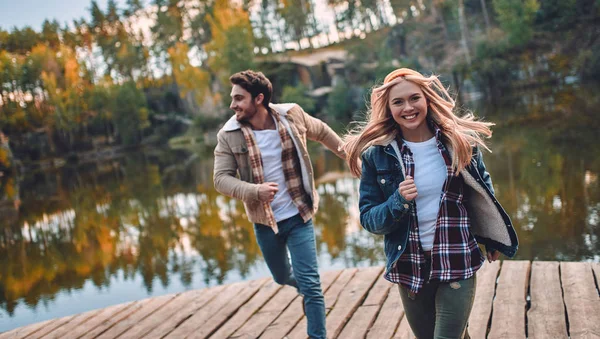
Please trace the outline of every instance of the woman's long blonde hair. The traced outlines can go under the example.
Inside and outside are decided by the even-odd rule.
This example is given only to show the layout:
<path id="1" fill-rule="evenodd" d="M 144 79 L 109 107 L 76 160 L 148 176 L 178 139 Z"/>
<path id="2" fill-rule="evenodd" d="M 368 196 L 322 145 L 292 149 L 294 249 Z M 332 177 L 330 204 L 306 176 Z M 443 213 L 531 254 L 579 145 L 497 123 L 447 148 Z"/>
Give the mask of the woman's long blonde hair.
<path id="1" fill-rule="evenodd" d="M 455 103 L 436 75 L 426 77 L 412 69 L 402 68 L 394 71 L 386 76 L 383 85 L 373 88 L 371 96 L 370 108 L 367 114 L 366 122 L 360 123 L 345 136 L 342 148 L 346 153 L 348 164 L 353 175 L 360 177 L 361 171 L 358 160 L 362 153 L 370 146 L 376 144 L 389 144 L 400 132 L 399 126 L 393 119 L 388 103 L 390 89 L 395 85 L 403 81 L 410 81 L 420 87 L 428 103 L 428 116 L 441 130 L 444 141 L 452 150 L 452 166 L 457 174 L 469 164 L 472 156 L 472 147 L 478 145 L 489 151 L 482 136 L 491 137 L 492 133 L 490 127 L 494 123 L 476 121 L 474 116 L 470 112 L 460 117 L 454 113 Z"/>

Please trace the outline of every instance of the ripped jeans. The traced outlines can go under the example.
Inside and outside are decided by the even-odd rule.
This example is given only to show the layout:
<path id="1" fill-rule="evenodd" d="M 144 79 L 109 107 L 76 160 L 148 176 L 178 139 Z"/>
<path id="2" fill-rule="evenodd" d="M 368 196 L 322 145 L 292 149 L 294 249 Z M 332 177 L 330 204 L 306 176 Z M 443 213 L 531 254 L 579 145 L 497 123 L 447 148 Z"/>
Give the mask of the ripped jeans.
<path id="1" fill-rule="evenodd" d="M 476 288 L 476 279 L 475 275 L 468 279 L 455 282 L 430 282 L 425 284 L 418 294 L 414 294 L 404 287 L 399 285 L 400 294 L 406 317 L 413 332 L 418 339 L 453 339 L 470 338 L 466 328 L 473 304 Z"/>

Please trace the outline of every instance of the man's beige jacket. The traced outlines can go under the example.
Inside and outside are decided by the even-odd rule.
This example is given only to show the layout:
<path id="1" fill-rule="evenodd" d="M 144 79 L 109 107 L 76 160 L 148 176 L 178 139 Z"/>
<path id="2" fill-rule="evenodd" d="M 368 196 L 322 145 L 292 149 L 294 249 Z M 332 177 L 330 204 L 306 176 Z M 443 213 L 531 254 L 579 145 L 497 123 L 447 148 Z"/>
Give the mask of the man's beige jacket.
<path id="1" fill-rule="evenodd" d="M 247 145 L 239 124 L 233 115 L 217 134 L 218 143 L 214 151 L 214 185 L 217 191 L 223 194 L 243 201 L 249 220 L 254 223 L 268 224 L 267 215 L 262 203 L 258 199 L 258 184 L 255 184 L 250 165 Z M 316 212 L 319 204 L 319 198 L 314 182 L 313 168 L 309 156 L 306 143 L 307 139 L 318 141 L 340 157 L 345 158 L 343 150 L 339 149 L 342 143 L 341 139 L 328 125 L 304 112 L 298 104 L 271 104 L 270 106 L 275 114 L 278 114 L 291 136 L 294 143 L 301 163 L 303 184 L 306 192 L 313 198 L 313 216 Z M 266 167 L 270 164 L 262 164 Z"/>

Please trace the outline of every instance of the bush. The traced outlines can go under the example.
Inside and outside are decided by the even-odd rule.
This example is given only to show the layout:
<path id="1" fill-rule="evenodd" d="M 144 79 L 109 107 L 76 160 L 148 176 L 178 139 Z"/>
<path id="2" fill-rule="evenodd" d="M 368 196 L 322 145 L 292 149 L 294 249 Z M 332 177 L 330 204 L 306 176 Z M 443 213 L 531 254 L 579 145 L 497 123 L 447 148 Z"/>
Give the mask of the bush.
<path id="1" fill-rule="evenodd" d="M 281 103 L 295 103 L 299 105 L 307 112 L 313 112 L 315 108 L 315 100 L 306 94 L 306 87 L 301 84 L 295 87 L 289 86 L 284 86 L 283 91 L 281 98 Z"/>

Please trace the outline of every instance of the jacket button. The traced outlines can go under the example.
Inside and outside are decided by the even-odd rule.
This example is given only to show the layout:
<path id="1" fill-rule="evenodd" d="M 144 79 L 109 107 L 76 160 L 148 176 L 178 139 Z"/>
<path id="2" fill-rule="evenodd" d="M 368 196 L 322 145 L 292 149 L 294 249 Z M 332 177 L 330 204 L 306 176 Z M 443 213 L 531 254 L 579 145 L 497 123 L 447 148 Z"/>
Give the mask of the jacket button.
<path id="1" fill-rule="evenodd" d="M 398 247 L 398 250 L 401 250 L 402 248 L 402 247 L 400 244 Z"/>
<path id="2" fill-rule="evenodd" d="M 384 179 L 382 179 L 380 180 L 381 184 L 385 184 L 386 182 L 386 180 Z"/>
<path id="3" fill-rule="evenodd" d="M 407 208 L 408 210 L 409 206 L 408 204 L 404 204 L 403 206 L 406 210 Z"/>

